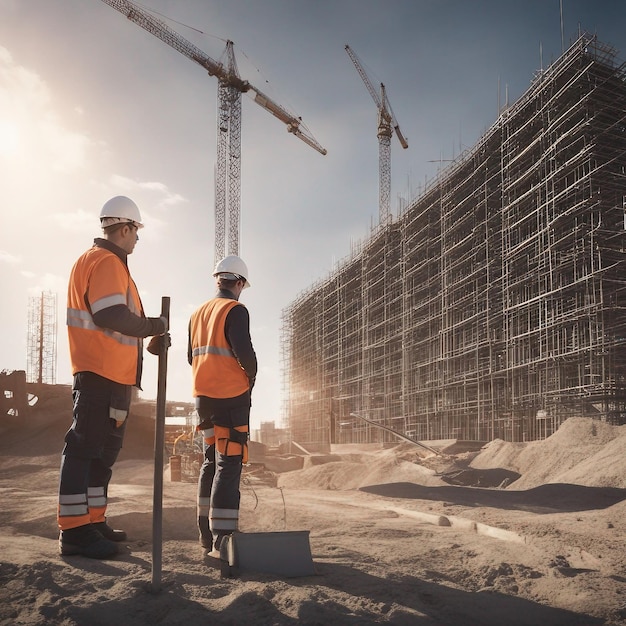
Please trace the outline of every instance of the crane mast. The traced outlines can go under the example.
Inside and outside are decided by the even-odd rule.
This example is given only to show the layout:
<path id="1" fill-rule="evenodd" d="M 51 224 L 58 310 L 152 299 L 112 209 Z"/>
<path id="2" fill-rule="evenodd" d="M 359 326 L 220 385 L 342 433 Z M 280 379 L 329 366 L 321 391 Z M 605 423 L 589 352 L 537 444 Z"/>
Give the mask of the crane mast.
<path id="1" fill-rule="evenodd" d="M 241 93 L 248 93 L 254 101 L 286 125 L 289 132 L 323 155 L 328 153 L 303 126 L 301 118 L 293 115 L 245 80 L 241 79 L 237 68 L 232 41 L 227 41 L 224 55 L 225 63 L 216 61 L 164 23 L 129 0 L 101 0 L 142 28 L 204 68 L 210 76 L 215 76 L 218 82 L 217 141 L 217 156 L 215 182 L 215 262 L 225 256 L 226 234 L 228 230 L 228 254 L 239 254 L 241 174 Z"/>
<path id="2" fill-rule="evenodd" d="M 379 146 L 379 220 L 381 224 L 387 223 L 390 218 L 391 166 L 391 136 L 395 133 L 401 145 L 404 149 L 408 148 L 408 144 L 401 131 L 391 108 L 384 84 L 380 82 L 380 94 L 374 87 L 357 56 L 349 45 L 345 45 L 345 49 L 348 54 L 376 105 L 378 112 L 378 119 L 377 134 Z"/>
<path id="3" fill-rule="evenodd" d="M 219 79 L 218 86 L 217 162 L 215 189 L 215 247 L 214 256 L 216 262 L 225 256 L 225 248 L 226 232 L 228 232 L 228 254 L 239 254 L 241 175 L 241 90 L 236 86 L 237 82 Z M 232 42 L 228 40 L 225 53 L 228 75 L 239 80 Z"/>

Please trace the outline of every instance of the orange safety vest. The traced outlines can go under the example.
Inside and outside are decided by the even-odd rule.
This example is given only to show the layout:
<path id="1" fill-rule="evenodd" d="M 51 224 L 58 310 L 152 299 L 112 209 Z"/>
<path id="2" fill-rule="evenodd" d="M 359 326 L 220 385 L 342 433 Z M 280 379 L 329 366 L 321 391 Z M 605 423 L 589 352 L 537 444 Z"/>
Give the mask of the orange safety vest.
<path id="1" fill-rule="evenodd" d="M 142 348 L 142 339 L 125 335 L 119 332 L 97 326 L 91 315 L 110 306 L 124 304 L 136 315 L 143 316 L 143 309 L 137 288 L 125 263 L 115 254 L 105 248 L 94 246 L 79 258 L 72 269 L 68 290 L 67 320 L 70 354 L 73 374 L 83 371 L 89 371 L 124 385 L 138 385 L 138 358 Z"/>
<path id="2" fill-rule="evenodd" d="M 215 298 L 208 301 L 193 313 L 190 322 L 190 335 L 192 354 L 193 397 L 203 396 L 213 398 L 233 398 L 245 393 L 249 388 L 249 380 L 244 370 L 239 363 L 226 339 L 225 328 L 227 314 L 234 306 L 245 306 L 234 299 L 222 298 Z"/>

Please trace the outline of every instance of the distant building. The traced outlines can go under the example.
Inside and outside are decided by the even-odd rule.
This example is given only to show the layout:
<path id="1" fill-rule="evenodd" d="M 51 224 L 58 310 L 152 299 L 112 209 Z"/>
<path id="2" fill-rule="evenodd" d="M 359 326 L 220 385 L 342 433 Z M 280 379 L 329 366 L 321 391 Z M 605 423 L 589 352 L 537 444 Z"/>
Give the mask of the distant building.
<path id="1" fill-rule="evenodd" d="M 302 445 L 393 440 L 393 436 L 375 425 L 385 426 L 419 440 L 455 438 L 480 441 L 497 438 L 518 441 L 549 437 L 568 416 L 594 417 L 615 424 L 626 424 L 626 64 L 617 61 L 616 51 L 586 33 L 549 68 L 537 74 L 523 97 L 506 109 L 476 145 L 452 163 L 394 223 L 381 225 L 330 275 L 302 294 L 283 312 L 283 350 L 286 423 L 294 440 Z"/>
<path id="2" fill-rule="evenodd" d="M 259 429 L 255 429 L 251 434 L 251 438 L 255 441 L 262 443 L 268 447 L 279 447 L 283 444 L 287 444 L 290 440 L 289 432 L 288 429 L 277 428 L 274 421 L 267 421 L 265 422 L 261 422 Z"/>

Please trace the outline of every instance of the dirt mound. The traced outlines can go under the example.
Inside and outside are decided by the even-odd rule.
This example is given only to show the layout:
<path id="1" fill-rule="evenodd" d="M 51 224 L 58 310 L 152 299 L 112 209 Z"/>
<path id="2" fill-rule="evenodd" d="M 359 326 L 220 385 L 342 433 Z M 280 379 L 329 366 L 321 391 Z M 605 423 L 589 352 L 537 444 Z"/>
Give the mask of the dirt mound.
<path id="1" fill-rule="evenodd" d="M 313 489 L 344 490 L 357 489 L 364 486 L 390 482 L 414 482 L 426 485 L 439 485 L 443 484 L 442 480 L 436 476 L 435 472 L 419 464 L 404 460 L 396 455 L 395 449 L 388 449 L 371 455 L 349 454 L 343 456 L 335 455 L 341 459 L 350 458 L 355 460 L 330 460 L 325 463 L 309 467 L 300 471 L 285 473 L 278 478 L 278 486 L 297 489 Z M 404 448 L 400 448 L 400 454 L 404 453 Z M 326 458 L 331 459 L 330 455 Z"/>
<path id="2" fill-rule="evenodd" d="M 476 469 L 504 468 L 521 474 L 520 478 L 511 485 L 510 489 L 528 489 L 546 483 L 569 483 L 589 486 L 626 488 L 626 456 L 623 451 L 626 447 L 626 426 L 614 426 L 587 418 L 570 418 L 564 422 L 556 432 L 545 440 L 526 443 L 509 443 L 499 440 L 492 441 L 472 461 L 470 466 Z"/>
<path id="3" fill-rule="evenodd" d="M 3 419 L 0 425 L 0 436 L 2 436 L 4 454 L 19 457 L 35 457 L 60 454 L 62 449 L 64 436 L 72 421 L 72 403 L 71 388 L 67 386 L 59 386 L 56 392 L 43 394 L 35 405 L 23 417 Z M 149 407 L 146 411 L 147 402 L 137 401 L 131 408 L 123 448 L 119 459 L 146 459 L 154 457 L 154 436 L 155 422 L 153 418 L 148 416 L 155 412 Z"/>
<path id="4" fill-rule="evenodd" d="M 470 463 L 471 467 L 478 469 L 488 469 L 496 467 L 507 468 L 514 471 L 519 471 L 519 467 L 517 463 L 520 453 L 529 445 L 525 443 L 512 443 L 499 439 L 495 439 L 485 445 L 483 449 Z"/>
<path id="5" fill-rule="evenodd" d="M 432 486 L 450 484 L 490 488 L 507 488 L 513 490 L 527 490 L 548 483 L 565 483 L 590 487 L 626 488 L 626 426 L 615 426 L 585 418 L 570 418 L 547 440 L 527 443 L 511 443 L 496 439 L 486 445 L 481 452 L 423 458 L 423 454 L 414 446 L 405 443 L 389 448 L 353 446 L 333 447 L 333 454 L 311 458 L 304 465 L 304 469 L 283 474 L 277 479 L 280 487 L 306 489 L 346 490 L 387 483 L 413 483 Z"/>

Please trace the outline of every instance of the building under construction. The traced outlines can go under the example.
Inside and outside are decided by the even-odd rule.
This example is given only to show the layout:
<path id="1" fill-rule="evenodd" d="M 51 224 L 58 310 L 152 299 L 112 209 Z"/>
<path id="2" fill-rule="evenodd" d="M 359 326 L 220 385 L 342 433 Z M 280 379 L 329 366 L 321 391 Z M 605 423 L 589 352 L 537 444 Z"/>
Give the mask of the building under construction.
<path id="1" fill-rule="evenodd" d="M 332 274 L 299 296 L 283 313 L 283 367 L 286 420 L 294 441 L 319 447 L 332 443 L 376 442 L 391 438 L 380 425 L 417 440 L 450 439 L 528 441 L 550 436 L 565 419 L 574 416 L 592 417 L 616 424 L 626 424 L 626 64 L 619 62 L 615 49 L 584 33 L 554 64 L 537 73 L 525 95 L 508 107 L 475 146 L 456 160 L 391 224 L 381 224 Z"/>

